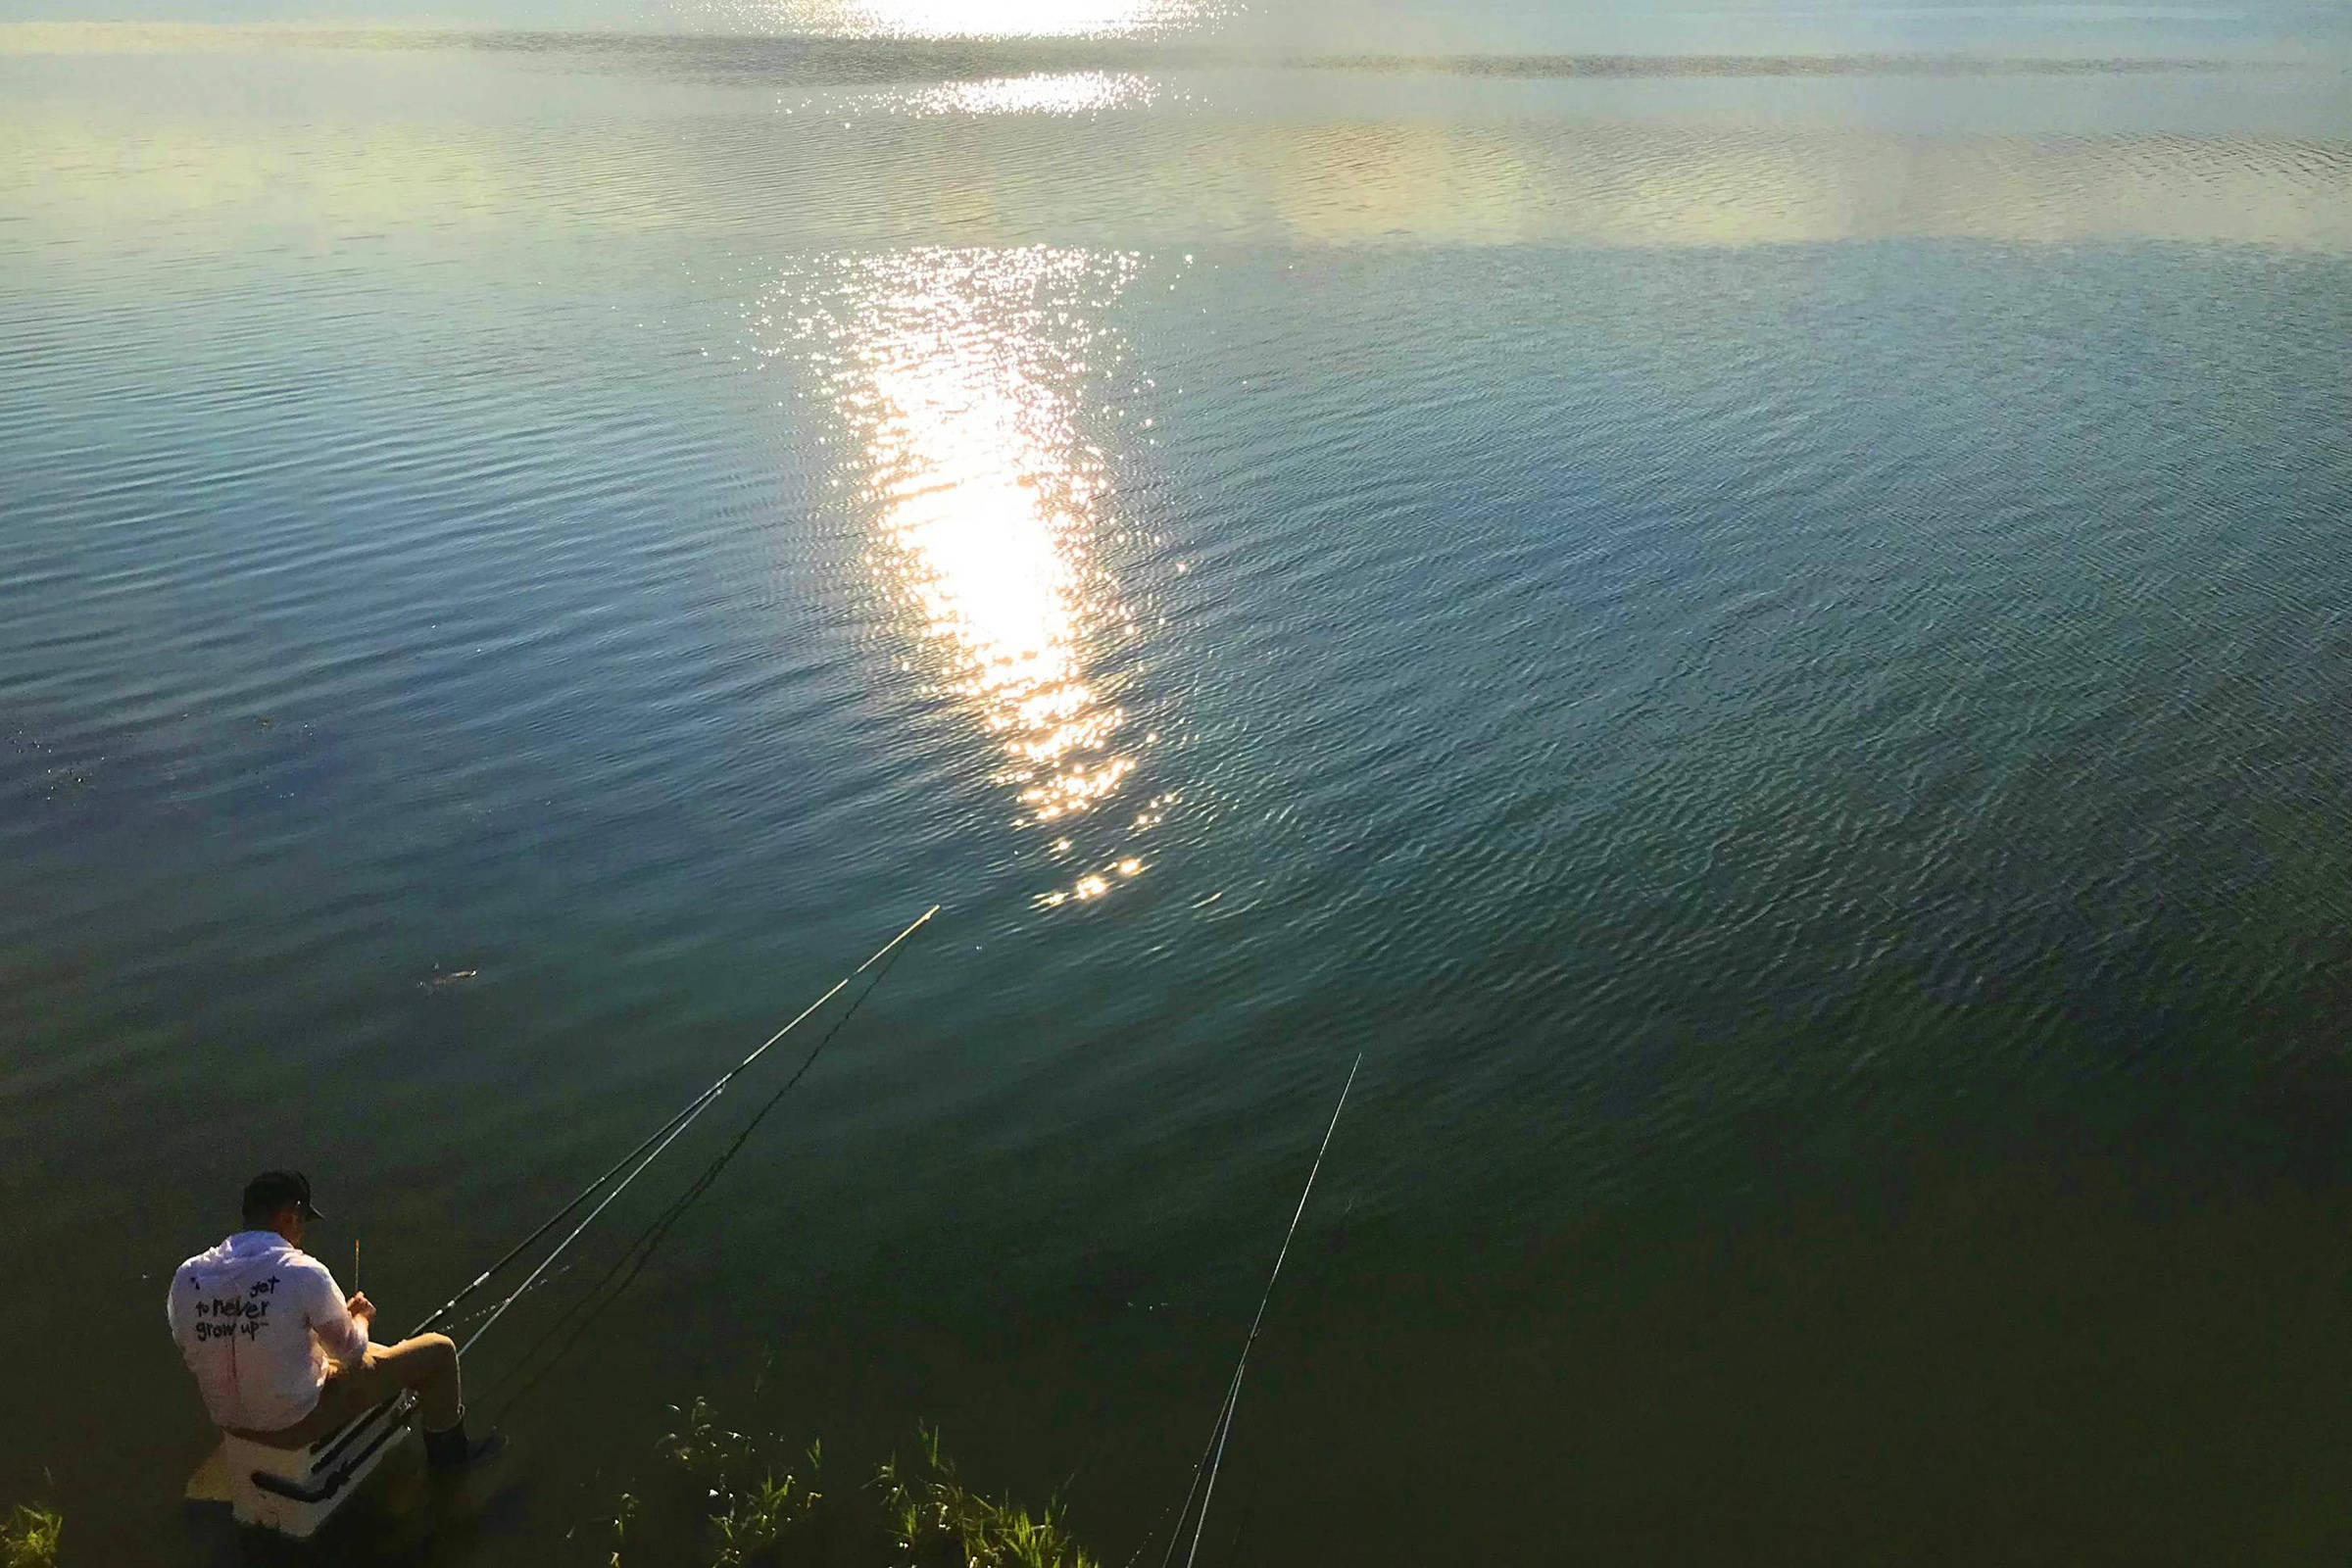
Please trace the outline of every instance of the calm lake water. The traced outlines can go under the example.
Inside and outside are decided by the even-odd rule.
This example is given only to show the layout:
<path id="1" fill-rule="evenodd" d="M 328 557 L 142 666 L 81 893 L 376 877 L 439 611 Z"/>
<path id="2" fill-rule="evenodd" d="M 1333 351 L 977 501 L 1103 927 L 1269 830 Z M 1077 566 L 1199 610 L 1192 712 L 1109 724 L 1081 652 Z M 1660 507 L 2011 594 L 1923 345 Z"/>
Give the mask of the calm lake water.
<path id="1" fill-rule="evenodd" d="M 240 31 L 194 5 L 158 24 L 0 26 L 0 1234 L 18 1301 L 0 1498 L 50 1497 L 83 1563 L 232 1561 L 176 1500 L 208 1434 L 159 1309 L 170 1267 L 224 1231 L 251 1169 L 302 1165 L 331 1215 L 315 1249 L 409 1323 L 929 904 L 945 906 L 793 1091 L 713 1169 L 842 1004 L 754 1070 L 475 1350 L 472 1397 L 516 1440 L 503 1488 L 466 1506 L 368 1502 L 337 1561 L 602 1562 L 595 1525 L 692 1395 L 835 1453 L 839 1488 L 928 1419 L 985 1487 L 1065 1498 L 1079 1534 L 1120 1563 L 1181 1496 L 1341 1079 L 1366 1058 L 1253 1358 L 1203 1562 L 2341 1562 L 2352 1548 L 2352 112 L 2340 17 L 2089 7 L 1448 17 L 1069 5 L 1015 14 L 843 0 L 730 37 L 564 33 L 580 15 L 494 11 L 500 33 Z"/>

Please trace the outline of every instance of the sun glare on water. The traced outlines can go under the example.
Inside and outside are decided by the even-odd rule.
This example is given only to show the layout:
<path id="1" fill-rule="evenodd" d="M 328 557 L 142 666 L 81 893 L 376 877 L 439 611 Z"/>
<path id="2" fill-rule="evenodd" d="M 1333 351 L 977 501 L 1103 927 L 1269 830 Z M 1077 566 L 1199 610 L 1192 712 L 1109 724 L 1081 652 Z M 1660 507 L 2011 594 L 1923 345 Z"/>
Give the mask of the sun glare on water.
<path id="1" fill-rule="evenodd" d="M 1072 824 L 1117 798 L 1136 766 L 1124 710 L 1102 691 L 1098 666 L 1105 646 L 1134 632 L 1114 584 L 1088 552 L 1109 503 L 1102 457 L 1079 428 L 1084 390 L 1113 348 L 1101 316 L 1134 270 L 1130 258 L 1039 249 L 906 252 L 855 262 L 828 369 L 837 408 L 856 433 L 879 520 L 875 565 L 892 597 L 912 611 L 930 669 L 971 708 L 996 749 L 993 776 L 1017 802 L 1015 825 L 1053 834 L 1042 847 L 1062 880 L 1038 898 L 1047 906 L 1098 898 L 1144 869 L 1144 860 L 1121 850 L 1091 864 Z"/>
<path id="2" fill-rule="evenodd" d="M 1229 10 L 1229 0 L 715 0 L 707 9 L 732 25 L 750 30 L 797 35 L 894 39 L 1139 37 L 1178 32 L 1215 22 Z"/>
<path id="3" fill-rule="evenodd" d="M 1140 109 L 1152 106 L 1159 91 L 1152 78 L 1127 73 L 1080 72 L 1076 73 L 1037 73 L 1021 76 L 948 83 L 907 97 L 906 106 L 914 112 L 933 115 L 1084 115 L 1115 109 Z"/>

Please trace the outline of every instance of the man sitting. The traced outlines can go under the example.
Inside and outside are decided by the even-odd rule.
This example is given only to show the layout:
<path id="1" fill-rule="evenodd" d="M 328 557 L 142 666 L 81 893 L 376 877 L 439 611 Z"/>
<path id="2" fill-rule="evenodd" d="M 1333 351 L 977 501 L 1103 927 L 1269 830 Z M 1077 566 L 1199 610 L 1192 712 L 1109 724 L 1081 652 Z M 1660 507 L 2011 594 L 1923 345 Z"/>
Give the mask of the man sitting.
<path id="1" fill-rule="evenodd" d="M 243 1230 L 178 1266 L 168 1301 L 169 1322 L 216 1425 L 240 1438 L 276 1448 L 306 1447 L 404 1389 L 415 1389 L 428 1460 L 437 1467 L 456 1470 L 490 1456 L 502 1442 L 494 1435 L 470 1444 L 465 1433 L 456 1345 L 443 1334 L 424 1334 L 384 1348 L 368 1343 L 374 1308 L 364 1294 L 346 1298 L 324 1264 L 299 1250 L 306 1222 L 323 1217 L 312 1204 L 310 1184 L 300 1172 L 272 1170 L 253 1178 L 242 1195 Z"/>

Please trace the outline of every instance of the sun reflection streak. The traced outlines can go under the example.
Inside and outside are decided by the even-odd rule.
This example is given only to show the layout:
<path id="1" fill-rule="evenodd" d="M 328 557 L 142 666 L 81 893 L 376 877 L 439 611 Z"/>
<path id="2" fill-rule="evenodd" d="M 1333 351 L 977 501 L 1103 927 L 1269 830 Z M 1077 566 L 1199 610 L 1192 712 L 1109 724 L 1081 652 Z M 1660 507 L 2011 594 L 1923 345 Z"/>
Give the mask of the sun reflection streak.
<path id="1" fill-rule="evenodd" d="M 1084 73 L 1036 73 L 1021 76 L 951 82 L 899 99 L 906 111 L 927 115 L 1017 114 L 1070 116 L 1096 114 L 1114 109 L 1136 110 L 1150 107 L 1158 98 L 1159 88 L 1152 78 L 1133 74 Z"/>
<path id="2" fill-rule="evenodd" d="M 1134 259 L 1040 248 L 997 251 L 916 251 L 858 262 L 829 372 L 834 401 L 858 435 L 880 517 L 879 572 L 892 594 L 912 611 L 944 685 L 967 701 L 998 749 L 993 778 L 1013 793 L 1020 827 L 1053 826 L 1052 857 L 1070 855 L 1069 824 L 1116 798 L 1136 766 L 1122 707 L 1102 690 L 1098 668 L 1104 646 L 1131 628 L 1113 583 L 1088 555 L 1109 501 L 1103 460 L 1079 427 L 1086 387 L 1117 353 L 1099 319 L 1137 267 Z M 1114 854 L 1039 902 L 1092 901 L 1145 869 L 1140 858 Z"/>
<path id="3" fill-rule="evenodd" d="M 724 20 L 730 25 L 773 33 L 844 37 L 914 39 L 1048 37 L 1130 37 L 1162 35 L 1205 26 L 1232 13 L 1234 0 L 703 0 L 689 8 Z"/>

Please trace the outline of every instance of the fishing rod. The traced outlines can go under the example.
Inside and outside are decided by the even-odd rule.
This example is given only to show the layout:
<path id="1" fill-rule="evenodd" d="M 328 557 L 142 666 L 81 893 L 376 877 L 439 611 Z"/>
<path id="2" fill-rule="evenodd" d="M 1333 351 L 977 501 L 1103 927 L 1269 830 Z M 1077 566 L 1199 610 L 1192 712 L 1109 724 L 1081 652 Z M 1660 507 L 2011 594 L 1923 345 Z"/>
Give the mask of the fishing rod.
<path id="1" fill-rule="evenodd" d="M 520 1364 L 510 1369 L 491 1390 L 506 1393 L 498 1408 L 503 1414 L 524 1398 L 634 1282 L 674 1226 L 729 1165 L 763 1121 L 871 997 L 903 954 L 895 953 L 880 965 L 833 1022 L 793 1074 L 766 1099 L 738 1131 L 731 1143 L 711 1158 L 695 1180 L 633 1239 L 594 1284 L 522 1353 Z"/>
<path id="2" fill-rule="evenodd" d="M 1250 1352 L 1260 1334 L 1265 1314 L 1288 1252 L 1364 1056 L 1357 1054 L 1313 1162 L 1260 1299 L 1200 1461 L 1196 1463 L 1192 1485 L 1179 1508 L 1161 1567 L 1168 1568 L 1197 1492 L 1200 1499 L 1196 1524 L 1185 1564 L 1191 1568 L 1199 1551 L 1210 1502 L 1230 1434 Z M 1206 1484 L 1202 1486 L 1202 1469 L 1206 1467 Z"/>
<path id="3" fill-rule="evenodd" d="M 636 1165 L 589 1215 L 534 1269 L 521 1288 L 502 1300 L 466 1343 L 470 1347 L 505 1311 L 627 1186 L 722 1093 L 729 1083 L 873 964 L 886 956 L 936 914 L 941 906 L 935 904 L 808 1005 L 546 1219 L 538 1227 L 416 1326 L 411 1335 L 426 1332 L 541 1240 L 632 1162 Z"/>

